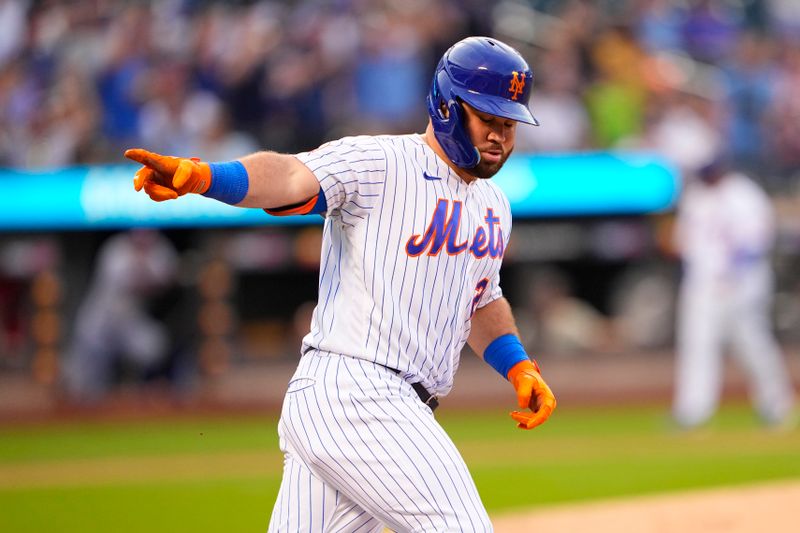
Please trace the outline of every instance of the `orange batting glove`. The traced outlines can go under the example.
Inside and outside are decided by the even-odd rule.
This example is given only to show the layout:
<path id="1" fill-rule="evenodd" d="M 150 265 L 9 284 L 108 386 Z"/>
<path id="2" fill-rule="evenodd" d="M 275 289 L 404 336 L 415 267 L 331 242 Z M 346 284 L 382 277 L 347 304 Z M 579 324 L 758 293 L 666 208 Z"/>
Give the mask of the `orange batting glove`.
<path id="1" fill-rule="evenodd" d="M 535 361 L 523 360 L 512 367 L 508 373 L 508 379 L 514 387 L 516 391 L 520 408 L 525 409 L 530 408 L 530 412 L 513 411 L 509 414 L 518 424 L 518 428 L 529 430 L 545 422 L 550 416 L 556 407 L 557 403 L 553 393 L 540 374 L 539 368 Z"/>
<path id="2" fill-rule="evenodd" d="M 134 148 L 126 151 L 124 156 L 145 166 L 136 172 L 134 179 L 134 187 L 137 192 L 143 189 L 153 201 L 163 201 L 177 198 L 188 193 L 202 194 L 208 190 L 211 184 L 211 170 L 209 164 L 201 161 L 196 158 L 182 158 L 162 155 L 142 149 Z"/>

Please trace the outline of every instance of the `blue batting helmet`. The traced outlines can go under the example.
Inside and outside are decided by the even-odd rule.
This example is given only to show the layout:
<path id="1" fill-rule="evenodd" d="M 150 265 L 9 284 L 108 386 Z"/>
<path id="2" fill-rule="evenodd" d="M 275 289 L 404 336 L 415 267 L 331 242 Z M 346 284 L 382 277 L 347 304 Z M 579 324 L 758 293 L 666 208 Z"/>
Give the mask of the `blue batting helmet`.
<path id="1" fill-rule="evenodd" d="M 493 115 L 538 126 L 538 122 L 528 109 L 533 75 L 527 63 L 515 49 L 495 39 L 484 37 L 469 37 L 455 44 L 446 52 L 438 63 L 427 99 L 428 110 L 436 138 L 446 154 L 454 164 L 462 168 L 474 168 L 480 161 L 480 153 L 472 143 L 464 126 L 464 119 L 461 102 L 465 102 L 479 111 Z"/>

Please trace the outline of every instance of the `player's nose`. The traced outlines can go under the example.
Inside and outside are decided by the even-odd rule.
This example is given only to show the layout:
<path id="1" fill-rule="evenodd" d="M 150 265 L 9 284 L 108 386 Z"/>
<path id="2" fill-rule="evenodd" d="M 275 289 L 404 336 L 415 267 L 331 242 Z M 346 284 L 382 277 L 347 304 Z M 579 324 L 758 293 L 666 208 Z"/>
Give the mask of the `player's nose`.
<path id="1" fill-rule="evenodd" d="M 504 127 L 501 124 L 499 127 L 495 127 L 491 128 L 487 139 L 492 142 L 502 145 L 506 139 L 506 132 Z"/>

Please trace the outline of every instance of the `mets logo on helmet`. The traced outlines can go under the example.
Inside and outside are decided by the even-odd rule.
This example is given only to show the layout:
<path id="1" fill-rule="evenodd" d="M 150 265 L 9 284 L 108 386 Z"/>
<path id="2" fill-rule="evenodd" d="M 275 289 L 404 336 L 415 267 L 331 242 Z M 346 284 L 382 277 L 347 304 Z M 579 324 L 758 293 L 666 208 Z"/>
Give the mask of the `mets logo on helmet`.
<path id="1" fill-rule="evenodd" d="M 512 71 L 513 77 L 510 83 L 508 91 L 512 93 L 511 100 L 517 100 L 517 96 L 523 92 L 525 85 L 525 78 L 524 74 L 520 76 L 517 71 Z"/>

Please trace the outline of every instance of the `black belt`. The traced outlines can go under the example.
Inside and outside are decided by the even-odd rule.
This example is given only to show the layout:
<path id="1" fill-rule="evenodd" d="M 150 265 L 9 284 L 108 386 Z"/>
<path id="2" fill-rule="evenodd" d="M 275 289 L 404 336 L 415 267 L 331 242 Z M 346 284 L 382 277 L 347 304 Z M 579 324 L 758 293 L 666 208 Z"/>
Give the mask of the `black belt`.
<path id="1" fill-rule="evenodd" d="M 433 411 L 439 406 L 438 397 L 432 394 L 420 383 L 416 382 L 411 384 L 421 401 Z M 384 367 L 399 375 L 401 371 L 390 367 Z"/>
<path id="2" fill-rule="evenodd" d="M 426 405 L 433 411 L 439 406 L 438 397 L 430 393 L 421 383 L 417 382 L 411 384 L 414 389 L 418 395 L 421 401 Z"/>

